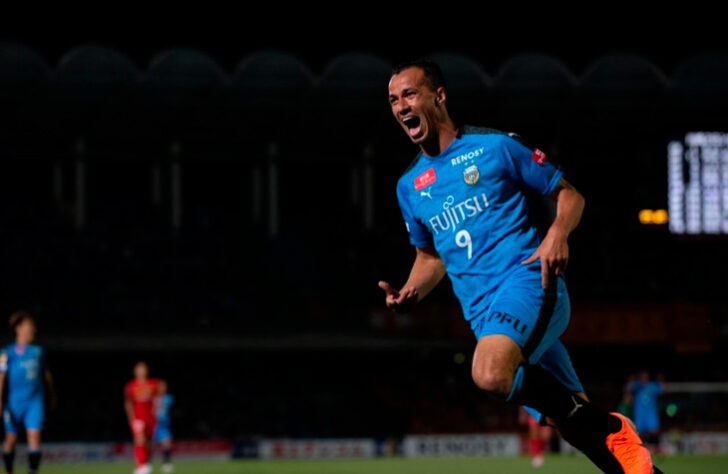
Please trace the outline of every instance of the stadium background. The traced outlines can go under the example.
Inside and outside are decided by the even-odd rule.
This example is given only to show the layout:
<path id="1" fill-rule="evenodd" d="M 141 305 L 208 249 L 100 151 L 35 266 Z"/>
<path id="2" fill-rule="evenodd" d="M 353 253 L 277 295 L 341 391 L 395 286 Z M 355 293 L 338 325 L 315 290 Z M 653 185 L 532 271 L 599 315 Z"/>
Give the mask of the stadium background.
<path id="1" fill-rule="evenodd" d="M 638 210 L 666 208 L 666 142 L 697 130 L 727 130 L 728 64 L 725 45 L 712 39 L 637 45 L 629 37 L 614 41 L 594 35 L 590 46 L 515 41 L 489 48 L 453 39 L 405 48 L 350 35 L 332 44 L 324 36 L 291 40 L 251 34 L 237 41 L 179 32 L 168 36 L 77 30 L 45 36 L 10 28 L 0 46 L 0 195 L 0 314 L 27 307 L 39 317 L 39 342 L 46 347 L 59 390 L 59 409 L 48 417 L 46 441 L 121 441 L 128 437 L 120 393 L 135 359 L 148 359 L 154 375 L 166 378 L 177 399 L 172 418 L 176 437 L 183 439 L 229 439 L 243 447 L 260 438 L 400 437 L 409 434 L 504 432 L 518 430 L 516 411 L 489 403 L 468 378 L 472 339 L 445 284 L 410 316 L 385 313 L 376 280 L 404 281 L 412 257 L 394 196 L 394 183 L 416 153 L 391 118 L 384 92 L 392 64 L 404 57 L 431 54 L 442 64 L 448 83 L 450 109 L 459 121 L 517 132 L 564 167 L 568 179 L 586 196 L 587 211 L 573 238 L 568 278 L 574 312 L 565 340 L 589 393 L 603 406 L 617 406 L 626 376 L 645 366 L 672 381 L 726 381 L 725 344 L 728 334 L 724 237 L 679 238 L 662 225 L 640 225 Z M 663 423 L 684 430 L 728 430 L 728 416 L 722 394 L 677 399 L 677 414 Z"/>

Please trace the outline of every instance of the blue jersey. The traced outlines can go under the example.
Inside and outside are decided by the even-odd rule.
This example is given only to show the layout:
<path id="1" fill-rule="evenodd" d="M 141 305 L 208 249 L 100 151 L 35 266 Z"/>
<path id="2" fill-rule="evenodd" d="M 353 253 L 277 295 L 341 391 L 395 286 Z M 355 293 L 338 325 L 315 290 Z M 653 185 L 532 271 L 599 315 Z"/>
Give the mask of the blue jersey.
<path id="1" fill-rule="evenodd" d="M 8 393 L 8 403 L 9 407 L 19 406 L 32 400 L 42 399 L 44 374 L 46 369 L 43 349 L 36 345 L 25 345 L 14 343 L 5 347 L 0 354 L 0 372 L 5 373 L 5 381 Z"/>
<path id="2" fill-rule="evenodd" d="M 165 394 L 160 397 L 157 402 L 156 412 L 157 424 L 162 425 L 169 426 L 171 421 L 170 414 L 171 406 L 174 400 L 173 396 L 169 394 Z"/>
<path id="3" fill-rule="evenodd" d="M 521 263 L 535 251 L 541 241 L 538 232 L 530 219 L 525 189 L 530 189 L 542 195 L 550 195 L 555 189 L 562 175 L 561 171 L 548 162 L 542 151 L 525 146 L 516 135 L 503 133 L 495 130 L 465 126 L 449 146 L 437 156 L 430 157 L 420 153 L 398 182 L 397 195 L 412 245 L 419 248 L 434 247 L 445 265 L 455 293 L 461 304 L 465 317 L 469 321 L 487 310 L 497 289 L 513 272 L 525 270 Z M 540 262 L 536 260 L 528 266 L 540 268 Z"/>
<path id="4" fill-rule="evenodd" d="M 644 384 L 638 381 L 634 381 L 629 387 L 630 391 L 633 395 L 633 416 L 635 424 L 639 432 L 650 431 L 657 431 L 659 427 L 658 397 L 662 391 L 662 386 L 659 382 L 651 381 Z"/>

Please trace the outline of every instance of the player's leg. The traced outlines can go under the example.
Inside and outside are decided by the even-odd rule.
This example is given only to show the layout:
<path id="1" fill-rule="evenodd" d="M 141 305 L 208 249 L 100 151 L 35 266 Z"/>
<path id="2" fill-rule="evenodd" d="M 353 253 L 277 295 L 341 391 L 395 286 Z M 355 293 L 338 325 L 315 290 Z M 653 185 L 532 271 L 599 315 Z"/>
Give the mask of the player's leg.
<path id="1" fill-rule="evenodd" d="M 505 401 L 509 393 L 516 371 L 523 362 L 523 358 L 520 348 L 513 339 L 505 335 L 497 334 L 482 336 L 478 341 L 474 353 L 472 367 L 472 378 L 476 385 L 487 394 L 494 398 Z"/>
<path id="2" fill-rule="evenodd" d="M 13 471 L 15 452 L 15 447 L 17 443 L 17 433 L 11 433 L 6 431 L 4 439 L 3 452 L 3 458 L 5 470 L 6 473 L 12 473 Z"/>
<path id="3" fill-rule="evenodd" d="M 41 456 L 40 446 L 41 442 L 41 431 L 37 429 L 27 429 L 28 459 L 29 474 L 33 474 L 37 473 L 40 464 Z"/>
<path id="4" fill-rule="evenodd" d="M 556 392 L 552 398 L 557 402 L 571 402 L 573 393 L 561 385 L 543 369 L 533 365 L 525 365 L 521 349 L 512 339 L 503 335 L 490 335 L 479 338 L 473 358 L 472 377 L 477 386 L 492 397 L 501 400 L 522 404 L 524 403 L 512 400 L 511 389 L 518 383 L 520 387 L 523 383 L 524 367 L 528 367 L 530 374 L 528 388 L 534 387 L 536 395 L 541 389 Z M 604 472 L 622 474 L 623 470 L 605 447 L 604 440 L 608 433 L 588 441 L 582 433 L 573 429 L 566 429 L 562 433 L 565 439 L 583 452 Z M 542 405 L 539 400 L 533 400 L 527 407 L 535 407 L 539 412 L 548 414 L 552 418 L 556 419 L 556 426 L 562 427 L 561 417 L 555 417 L 550 410 L 552 406 Z M 535 376 L 545 378 L 550 384 L 534 381 Z M 580 398 L 580 403 L 587 403 Z M 516 377 L 522 379 L 517 383 Z"/>
<path id="5" fill-rule="evenodd" d="M 173 471 L 171 460 L 172 460 L 172 434 L 168 425 L 157 423 L 153 437 L 153 442 L 159 445 L 162 450 L 162 471 L 165 473 L 169 473 Z"/>
<path id="6" fill-rule="evenodd" d="M 538 360 L 538 365 L 545 370 L 553 375 L 559 382 L 577 395 L 588 401 L 588 398 L 578 377 L 566 349 L 560 340 L 556 339 L 543 353 Z M 554 420 L 549 419 L 536 410 L 530 407 L 524 407 L 527 412 L 537 421 L 542 425 L 556 426 Z"/>
<path id="7" fill-rule="evenodd" d="M 538 360 L 538 365 L 553 376 L 556 380 L 574 394 L 588 401 L 582 385 L 578 377 L 565 347 L 557 338 L 543 353 Z M 597 466 L 608 472 L 612 470 L 619 472 L 616 459 L 609 451 L 604 443 L 596 443 L 579 447 Z M 556 427 L 567 441 L 581 435 L 577 432 L 569 431 L 568 426 L 561 426 L 557 421 L 547 417 L 541 417 L 538 411 L 526 408 L 532 415 L 544 425 L 548 425 Z M 556 307 L 557 312 L 566 310 Z"/>
<path id="8" fill-rule="evenodd" d="M 524 268 L 513 274 L 494 296 L 493 301 L 484 314 L 471 321 L 471 327 L 478 340 L 473 360 L 473 379 L 477 385 L 488 393 L 505 400 L 511 392 L 514 383 L 519 384 L 521 380 L 516 378 L 522 366 L 537 364 L 543 355 L 558 338 L 568 325 L 569 311 L 568 293 L 562 279 L 557 278 L 558 284 L 552 284 L 545 290 L 540 287 L 540 270 Z M 531 408 L 539 409 L 529 404 L 522 404 Z"/>
<path id="9" fill-rule="evenodd" d="M 171 432 L 168 437 L 167 435 L 161 442 L 163 460 L 162 471 L 165 473 L 169 473 L 173 471 L 172 464 L 172 443 Z"/>
<path id="10" fill-rule="evenodd" d="M 3 446 L 3 458 L 5 470 L 6 473 L 12 473 L 13 469 L 15 453 L 15 447 L 17 443 L 17 434 L 18 426 L 10 410 L 6 408 L 3 413 L 5 436 Z"/>
<path id="11" fill-rule="evenodd" d="M 587 455 L 604 472 L 650 474 L 652 467 L 648 452 L 642 447 L 638 436 L 623 419 L 603 411 L 574 392 L 584 393 L 564 347 L 557 339 L 566 327 L 570 311 L 565 286 L 562 279 L 556 279 L 545 291 L 537 322 L 527 341 L 523 346 L 524 358 L 527 362 L 516 371 L 512 388 L 507 400 L 532 407 L 549 417 L 558 427 L 564 438 Z"/>
<path id="12" fill-rule="evenodd" d="M 547 427 L 542 427 L 535 418 L 529 417 L 528 423 L 529 431 L 529 453 L 532 458 L 532 465 L 535 467 L 541 467 L 544 463 L 544 448 L 545 446 L 541 432 L 542 429 Z"/>
<path id="13" fill-rule="evenodd" d="M 568 324 L 569 314 L 569 302 L 565 284 L 562 278 L 554 278 L 546 290 L 541 289 L 538 271 L 533 274 L 523 273 L 503 287 L 486 314 L 473 324 L 474 331 L 480 338 L 476 352 L 490 349 L 491 343 L 480 345 L 482 337 L 497 334 L 508 336 L 513 341 L 504 352 L 507 356 L 495 354 L 475 354 L 474 363 L 482 360 L 472 374 L 478 385 L 492 395 L 502 397 L 504 388 L 510 381 L 510 392 L 505 396 L 506 401 L 530 407 L 554 420 L 562 430 L 565 439 L 584 452 L 605 472 L 623 473 L 623 469 L 613 456 L 601 456 L 606 451 L 616 452 L 640 450 L 639 440 L 620 419 L 600 410 L 585 399 L 578 396 L 538 363 L 542 356 L 557 340 Z M 642 459 L 640 471 L 649 474 L 651 467 L 646 449 L 647 459 Z M 500 374 L 490 368 L 488 361 L 500 357 Z M 513 363 L 520 360 L 520 364 L 513 373 Z M 605 451 L 604 447 L 609 441 L 611 446 Z"/>
<path id="14" fill-rule="evenodd" d="M 24 424 L 26 428 L 28 448 L 28 458 L 29 474 L 35 474 L 38 470 L 41 459 L 41 436 L 44 419 L 44 409 L 42 400 L 30 404 L 24 418 Z"/>
<path id="15" fill-rule="evenodd" d="M 146 420 L 137 418 L 132 421 L 131 429 L 132 429 L 134 449 L 134 454 L 136 465 L 135 474 L 142 474 L 148 469 L 149 457 L 149 451 L 148 447 L 149 439 L 147 435 L 147 424 Z"/>

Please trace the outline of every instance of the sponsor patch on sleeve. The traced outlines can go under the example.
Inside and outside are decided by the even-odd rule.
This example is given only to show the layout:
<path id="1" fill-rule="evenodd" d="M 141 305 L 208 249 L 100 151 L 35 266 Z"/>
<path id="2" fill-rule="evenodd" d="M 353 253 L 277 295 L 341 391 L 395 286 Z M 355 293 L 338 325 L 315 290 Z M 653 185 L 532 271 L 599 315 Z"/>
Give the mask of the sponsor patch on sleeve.
<path id="1" fill-rule="evenodd" d="M 429 169 L 414 179 L 414 188 L 416 192 L 430 185 L 436 181 L 436 177 L 435 173 L 434 168 L 429 168 Z"/>
<path id="2" fill-rule="evenodd" d="M 532 160 L 540 166 L 541 166 L 545 163 L 547 158 L 545 153 L 539 149 L 535 148 L 531 157 Z"/>

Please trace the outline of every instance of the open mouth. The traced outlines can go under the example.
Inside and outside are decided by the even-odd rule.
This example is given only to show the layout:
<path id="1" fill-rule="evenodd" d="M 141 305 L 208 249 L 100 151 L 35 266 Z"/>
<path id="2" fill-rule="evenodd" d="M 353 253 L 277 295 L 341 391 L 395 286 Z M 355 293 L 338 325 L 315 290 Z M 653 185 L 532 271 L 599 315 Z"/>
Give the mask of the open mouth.
<path id="1" fill-rule="evenodd" d="M 421 121 L 420 117 L 414 115 L 412 116 L 403 117 L 402 122 L 408 130 L 411 137 L 414 137 L 420 134 L 421 130 Z"/>

